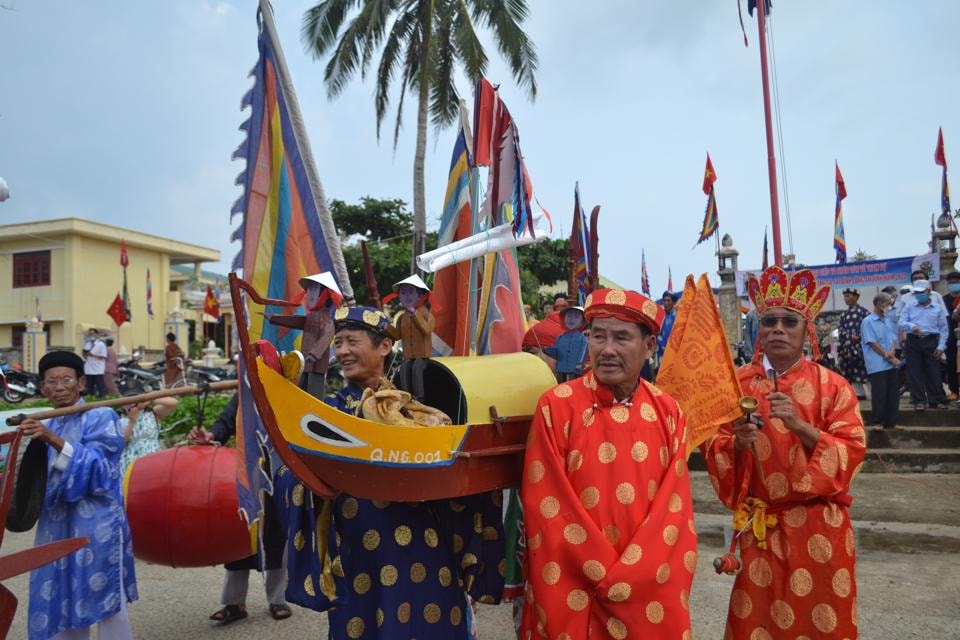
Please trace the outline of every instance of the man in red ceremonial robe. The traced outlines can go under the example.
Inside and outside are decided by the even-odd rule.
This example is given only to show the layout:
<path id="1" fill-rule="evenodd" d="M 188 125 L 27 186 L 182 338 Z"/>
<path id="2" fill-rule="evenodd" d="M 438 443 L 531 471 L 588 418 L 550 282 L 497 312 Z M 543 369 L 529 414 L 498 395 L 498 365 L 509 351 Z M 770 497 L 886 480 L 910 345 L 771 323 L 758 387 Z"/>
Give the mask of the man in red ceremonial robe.
<path id="1" fill-rule="evenodd" d="M 585 304 L 591 372 L 548 391 L 540 398 L 527 443 L 522 493 L 528 547 L 526 604 L 521 638 L 690 638 L 688 599 L 697 560 L 696 541 L 685 448 L 686 421 L 675 401 L 639 376 L 642 366 L 656 348 L 656 336 L 665 312 L 652 301 L 637 292 L 603 289 L 590 293 Z"/>
<path id="2" fill-rule="evenodd" d="M 743 393 L 760 400 L 756 415 L 763 427 L 744 419 L 724 427 L 702 446 L 713 485 L 723 503 L 734 512 L 734 527 L 739 531 L 742 571 L 736 576 L 730 601 L 725 638 L 857 638 L 857 625 L 854 534 L 848 512 L 849 488 L 865 457 L 865 432 L 856 394 L 846 379 L 803 356 L 804 339 L 829 292 L 827 285 L 818 290 L 813 272 L 804 269 L 789 276 L 776 265 L 766 270 L 758 280 L 752 276 L 747 288 L 760 316 L 759 336 L 760 350 L 753 362 L 737 371 Z"/>

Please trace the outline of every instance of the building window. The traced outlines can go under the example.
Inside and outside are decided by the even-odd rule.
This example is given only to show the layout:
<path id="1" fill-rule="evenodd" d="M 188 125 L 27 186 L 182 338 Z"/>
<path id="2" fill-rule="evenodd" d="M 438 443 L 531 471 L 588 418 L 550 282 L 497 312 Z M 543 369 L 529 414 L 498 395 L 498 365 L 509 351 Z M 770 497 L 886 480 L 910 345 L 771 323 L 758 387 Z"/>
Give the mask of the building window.
<path id="1" fill-rule="evenodd" d="M 13 254 L 13 288 L 50 285 L 50 250 Z"/>

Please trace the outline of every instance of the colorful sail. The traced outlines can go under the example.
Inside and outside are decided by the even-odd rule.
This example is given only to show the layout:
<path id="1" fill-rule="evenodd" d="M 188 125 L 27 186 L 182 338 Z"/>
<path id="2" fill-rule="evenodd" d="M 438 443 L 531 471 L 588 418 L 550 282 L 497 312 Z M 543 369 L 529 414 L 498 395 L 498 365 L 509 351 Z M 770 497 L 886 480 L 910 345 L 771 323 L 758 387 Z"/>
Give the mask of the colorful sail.
<path id="1" fill-rule="evenodd" d="M 473 260 L 436 270 L 432 299 L 433 312 L 435 317 L 434 350 L 442 355 L 469 355 L 474 337 L 475 304 L 471 305 L 471 291 L 477 287 L 474 273 L 479 261 Z M 470 192 L 475 173 L 469 148 L 469 136 L 462 113 L 461 121 L 452 155 L 438 238 L 438 250 L 469 237 L 475 232 L 476 228 Z"/>
<path id="2" fill-rule="evenodd" d="M 515 236 L 526 234 L 535 235 L 534 215 L 532 209 L 533 189 L 519 144 L 519 134 L 516 124 L 496 90 L 484 77 L 476 83 L 474 157 L 477 166 L 490 166 L 487 193 L 489 208 L 485 207 L 484 215 L 496 226 L 506 221 L 512 222 Z"/>
<path id="3" fill-rule="evenodd" d="M 586 298 L 592 290 L 590 277 L 591 273 L 589 228 L 584 210 L 582 206 L 579 189 L 579 182 L 575 184 L 573 221 L 570 239 L 570 257 L 573 262 L 574 278 L 578 291 L 579 304 L 583 304 Z"/>
<path id="4" fill-rule="evenodd" d="M 717 178 L 708 152 L 702 188 L 704 194 L 708 195 L 708 199 L 701 231 L 698 240 L 696 244 L 698 245 L 706 240 L 718 231 L 719 224 L 714 187 L 714 183 Z"/>
<path id="5" fill-rule="evenodd" d="M 836 263 L 841 264 L 845 264 L 847 260 L 847 255 L 841 203 L 843 199 L 847 196 L 844 181 L 839 168 L 838 163 L 835 163 L 835 190 L 836 194 L 835 213 L 835 226 L 833 243 L 836 254 Z"/>
<path id="6" fill-rule="evenodd" d="M 533 189 L 519 146 L 519 136 L 516 125 L 502 100 L 486 79 L 480 79 L 477 84 L 475 103 L 475 157 L 479 165 L 482 158 L 489 161 L 490 168 L 486 198 L 478 217 L 480 225 L 490 227 L 511 222 L 515 238 L 526 233 L 534 237 L 535 218 L 531 210 Z M 527 322 L 523 313 L 516 248 L 508 248 L 497 253 L 486 255 L 477 326 L 477 354 L 516 352 L 520 350 Z"/>
<path id="7" fill-rule="evenodd" d="M 251 107 L 250 117 L 240 128 L 248 136 L 232 157 L 246 160 L 246 169 L 236 179 L 244 192 L 231 209 L 231 215 L 241 215 L 241 222 L 231 239 L 243 245 L 232 265 L 234 270 L 242 270 L 243 277 L 267 297 L 291 300 L 299 299 L 301 292 L 298 281 L 303 276 L 325 271 L 331 272 L 345 298 L 352 299 L 353 295 L 337 236 L 313 159 L 299 107 L 272 18 L 272 11 L 267 0 L 261 0 L 257 15 L 259 59 L 252 72 L 254 87 L 243 97 L 242 108 Z M 250 388 L 241 367 L 240 406 L 237 419 L 237 447 L 244 453 L 238 469 L 238 484 L 241 511 L 249 523 L 253 524 L 260 512 L 260 492 L 271 492 L 269 460 L 274 458 L 263 425 L 255 409 Z M 264 320 L 264 313 L 290 312 L 276 307 L 265 308 L 247 301 L 247 318 L 237 318 L 237 322 L 248 322 L 251 340 L 264 339 L 273 342 L 282 351 L 292 350 L 300 337 L 296 331 L 283 332 Z M 261 457 L 267 460 L 265 471 L 257 463 Z"/>
<path id="8" fill-rule="evenodd" d="M 337 236 L 302 124 L 298 104 L 275 32 L 269 7 L 264 0 L 258 13 L 259 31 L 259 60 L 253 70 L 254 86 L 243 99 L 242 107 L 251 107 L 250 118 L 240 127 L 248 136 L 232 157 L 246 159 L 246 169 L 236 180 L 245 189 L 230 213 L 242 216 L 242 221 L 231 238 L 242 242 L 242 246 L 232 265 L 234 270 L 242 270 L 244 278 L 267 297 L 291 300 L 300 294 L 299 277 L 325 271 L 331 272 L 346 298 L 353 297 Z M 295 347 L 296 332 L 284 332 L 264 321 L 264 313 L 280 313 L 280 308 L 263 309 L 250 303 L 249 314 L 251 339 L 268 339 L 284 352 Z"/>

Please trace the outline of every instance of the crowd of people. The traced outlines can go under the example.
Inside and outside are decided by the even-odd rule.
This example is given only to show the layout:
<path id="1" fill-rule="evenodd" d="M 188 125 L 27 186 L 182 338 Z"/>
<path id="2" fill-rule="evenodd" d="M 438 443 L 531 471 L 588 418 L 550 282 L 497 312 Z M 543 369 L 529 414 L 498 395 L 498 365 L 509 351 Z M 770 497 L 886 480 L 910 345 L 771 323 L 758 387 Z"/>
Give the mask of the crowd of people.
<path id="1" fill-rule="evenodd" d="M 538 322 L 533 317 L 522 347 L 549 362 L 559 383 L 540 397 L 531 423 L 520 492 L 525 528 L 517 540 L 507 540 L 501 491 L 416 503 L 378 501 L 342 493 L 330 500 L 315 495 L 285 466 L 275 470 L 272 501 L 266 502 L 260 553 L 227 566 L 220 608 L 210 618 L 222 625 L 245 619 L 249 569 L 264 570 L 270 614 L 279 621 L 293 614 L 288 603 L 328 613 L 331 638 L 469 638 L 475 635 L 476 603 L 499 603 L 504 592 L 507 548 L 525 541 L 524 590 L 516 602 L 519 637 L 580 638 L 691 637 L 689 594 L 698 560 L 686 450 L 687 419 L 676 401 L 651 382 L 674 322 L 676 296 L 667 291 L 659 304 L 638 292 L 599 288 L 578 307 L 558 296 Z M 773 266 L 751 293 L 752 306 L 744 321 L 752 361 L 736 372 L 742 390 L 757 399 L 757 412 L 723 426 L 700 447 L 719 500 L 732 512 L 741 568 L 733 584 L 727 616 L 727 637 L 857 637 L 855 542 L 848 510 L 850 485 L 865 456 L 866 437 L 855 384 L 870 383 L 876 422 L 895 429 L 900 367 L 905 360 L 917 408 L 943 406 L 943 381 L 933 364 L 953 347 L 952 394 L 956 393 L 956 337 L 950 335 L 960 315 L 960 274 L 949 273 L 950 293 L 938 302 L 924 276 L 915 279 L 909 292 L 879 293 L 870 312 L 859 306 L 855 289 L 843 292 L 849 308 L 840 324 L 842 376 L 805 356 L 805 342 L 819 309 L 814 273 L 792 279 Z M 136 438 L 156 439 L 156 420 L 170 405 L 128 407 L 124 423 L 108 408 L 38 422 L 24 420 L 23 433 L 48 442 L 50 475 L 37 543 L 80 535 L 90 536 L 91 545 L 32 574 L 29 618 L 30 640 L 81 637 L 96 622 L 102 638 L 131 638 L 125 605 L 137 598 L 132 549 L 119 483 L 129 458 L 152 450 Z M 429 357 L 433 323 L 429 287 L 416 275 L 395 285 L 401 309 L 395 320 L 374 307 L 346 306 L 329 273 L 303 278 L 307 315 L 268 318 L 304 331 L 304 351 L 285 354 L 282 374 L 339 411 L 360 416 L 363 394 L 393 389 L 385 364 L 399 338 L 409 359 Z M 85 361 L 71 352 L 50 352 L 39 363 L 44 395 L 60 408 L 82 403 L 81 390 L 104 372 L 107 350 L 93 343 Z M 188 437 L 193 443 L 227 442 L 236 429 L 236 397 L 209 431 L 198 427 Z M 328 348 L 338 364 L 345 384 L 326 396 Z"/>
<path id="2" fill-rule="evenodd" d="M 840 319 L 838 352 L 840 372 L 854 385 L 860 398 L 871 396 L 873 429 L 897 429 L 901 394 L 907 390 L 913 410 L 945 409 L 958 400 L 957 326 L 960 321 L 960 272 L 953 271 L 944 275 L 949 292 L 945 297 L 933 290 L 925 272 L 919 269 L 911 274 L 911 284 L 898 289 L 892 286 L 886 287 L 872 298 L 870 311 L 859 303 L 860 293 L 855 289 L 845 289 L 844 298 L 847 307 Z"/>

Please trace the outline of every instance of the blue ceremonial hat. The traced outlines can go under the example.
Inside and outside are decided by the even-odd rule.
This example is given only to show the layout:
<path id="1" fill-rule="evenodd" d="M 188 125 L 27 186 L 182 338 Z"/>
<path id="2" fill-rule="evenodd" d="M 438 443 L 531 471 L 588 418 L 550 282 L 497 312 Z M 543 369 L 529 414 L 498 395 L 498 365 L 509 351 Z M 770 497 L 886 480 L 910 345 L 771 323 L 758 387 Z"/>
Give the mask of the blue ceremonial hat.
<path id="1" fill-rule="evenodd" d="M 334 314 L 334 324 L 337 331 L 345 328 L 350 329 L 363 329 L 396 340 L 400 337 L 392 324 L 389 317 L 383 312 L 373 307 L 363 306 L 355 306 L 353 307 L 339 307 Z"/>

